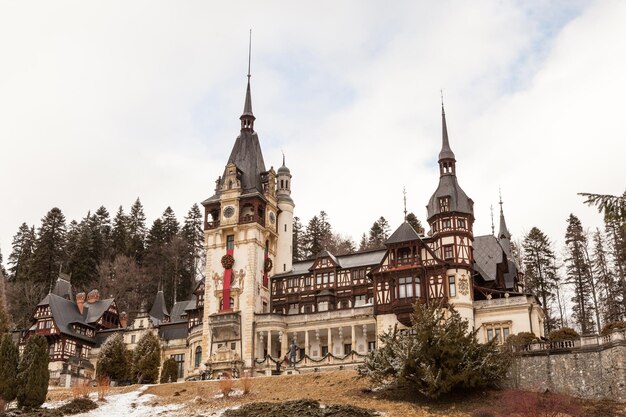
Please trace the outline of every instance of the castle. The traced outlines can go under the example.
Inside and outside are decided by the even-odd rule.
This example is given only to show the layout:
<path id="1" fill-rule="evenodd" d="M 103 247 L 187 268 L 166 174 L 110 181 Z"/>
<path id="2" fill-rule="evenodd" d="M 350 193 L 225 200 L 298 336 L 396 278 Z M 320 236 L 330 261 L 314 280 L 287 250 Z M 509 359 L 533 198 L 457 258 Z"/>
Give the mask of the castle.
<path id="1" fill-rule="evenodd" d="M 389 236 L 384 248 L 340 256 L 323 250 L 313 259 L 293 262 L 293 225 L 295 204 L 291 196 L 292 176 L 284 161 L 277 171 L 266 169 L 252 109 L 249 74 L 240 131 L 222 175 L 216 181 L 214 194 L 203 201 L 206 256 L 206 278 L 197 284 L 191 300 L 178 302 L 168 311 L 161 291 L 157 294 L 150 311 L 143 310 L 130 324 L 126 315 L 117 311 L 114 300 L 100 300 L 97 292 L 77 295 L 74 302 L 69 282 L 61 278 L 52 292 L 39 304 L 31 332 L 47 335 L 51 344 L 51 376 L 67 385 L 66 375 L 92 376 L 99 346 L 112 333 L 123 332 L 127 345 L 132 349 L 143 332 L 156 332 L 162 341 L 162 359 L 173 357 L 178 362 L 180 379 L 221 374 L 236 375 L 244 369 L 257 376 L 279 372 L 289 345 L 293 342 L 299 347 L 296 369 L 300 372 L 357 366 L 369 352 L 377 348 L 378 336 L 393 326 L 409 326 L 414 303 L 440 300 L 452 304 L 477 332 L 481 342 L 495 338 L 503 340 L 510 334 L 530 332 L 543 337 L 544 314 L 535 296 L 524 292 L 522 276 L 512 256 L 511 242 L 501 205 L 498 235 L 474 236 L 473 202 L 460 187 L 457 177 L 456 157 L 449 143 L 445 113 L 442 106 L 442 144 L 438 160 L 439 184 L 427 204 L 428 234 L 420 235 L 406 220 Z"/>

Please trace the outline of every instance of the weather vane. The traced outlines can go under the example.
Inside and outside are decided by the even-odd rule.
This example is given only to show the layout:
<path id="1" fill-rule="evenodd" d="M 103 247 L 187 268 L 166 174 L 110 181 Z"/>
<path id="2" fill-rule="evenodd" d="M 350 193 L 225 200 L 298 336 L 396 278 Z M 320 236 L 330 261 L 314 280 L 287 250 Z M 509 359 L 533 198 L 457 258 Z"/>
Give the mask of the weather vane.
<path id="1" fill-rule="evenodd" d="M 405 223 L 407 220 L 407 212 L 406 195 L 406 187 L 403 187 L 404 206 L 404 217 Z"/>

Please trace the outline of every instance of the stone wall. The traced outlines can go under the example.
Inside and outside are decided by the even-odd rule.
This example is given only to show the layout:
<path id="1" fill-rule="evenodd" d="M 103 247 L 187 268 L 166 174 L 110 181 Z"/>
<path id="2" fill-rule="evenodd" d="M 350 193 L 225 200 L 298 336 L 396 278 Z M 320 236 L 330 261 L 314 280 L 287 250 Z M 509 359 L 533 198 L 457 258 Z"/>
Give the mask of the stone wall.
<path id="1" fill-rule="evenodd" d="M 550 391 L 590 399 L 608 399 L 626 403 L 626 335 L 622 332 L 615 332 L 610 335 L 602 337 L 586 337 L 576 341 L 532 344 L 517 355 L 511 369 L 509 382 L 510 386 L 530 391 Z"/>

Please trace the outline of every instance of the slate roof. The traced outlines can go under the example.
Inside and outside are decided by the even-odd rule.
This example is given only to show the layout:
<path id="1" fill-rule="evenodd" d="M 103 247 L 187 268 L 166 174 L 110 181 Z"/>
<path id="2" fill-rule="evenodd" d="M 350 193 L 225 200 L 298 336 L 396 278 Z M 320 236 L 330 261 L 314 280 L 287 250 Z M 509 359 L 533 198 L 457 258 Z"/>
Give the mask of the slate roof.
<path id="1" fill-rule="evenodd" d="M 386 245 L 391 244 L 412 241 L 419 239 L 419 235 L 411 225 L 407 222 L 403 222 L 392 234 L 385 242 Z"/>
<path id="2" fill-rule="evenodd" d="M 64 298 L 68 299 L 72 299 L 72 290 L 71 283 L 67 280 L 63 278 L 59 277 L 52 291 L 52 293 Z M 68 278 L 70 277 L 66 275 Z"/>
<path id="3" fill-rule="evenodd" d="M 91 324 L 96 323 L 109 308 L 113 303 L 115 299 L 108 299 L 104 300 L 100 300 L 93 303 L 84 303 L 83 315 L 85 318 L 85 322 Z"/>
<path id="4" fill-rule="evenodd" d="M 367 251 L 355 253 L 356 254 L 343 255 L 335 257 L 339 266 L 342 268 L 351 268 L 377 265 L 381 262 L 386 252 L 386 249 L 376 249 L 378 250 Z M 275 275 L 271 278 L 279 278 L 302 275 L 307 275 L 310 273 L 310 269 L 314 262 L 314 260 L 305 260 L 303 261 L 293 262 L 293 270 Z"/>
<path id="5" fill-rule="evenodd" d="M 340 265 L 340 264 L 336 257 L 331 253 L 325 249 L 321 250 L 323 251 L 320 251 L 316 257 L 316 258 L 320 258 L 329 257 L 336 265 Z"/>
<path id="6" fill-rule="evenodd" d="M 455 159 L 455 156 L 453 152 L 450 147 L 449 142 L 444 108 L 442 102 L 442 148 L 439 154 L 439 160 L 446 159 Z"/>
<path id="7" fill-rule="evenodd" d="M 52 316 L 55 323 L 61 332 L 86 341 L 93 343 L 94 339 L 78 333 L 73 330 L 72 324 L 79 323 L 95 329 L 94 327 L 85 323 L 83 315 L 79 311 L 77 305 L 72 301 L 71 301 L 52 293 L 46 296 L 39 305 L 49 304 Z"/>
<path id="8" fill-rule="evenodd" d="M 165 303 L 163 291 L 159 290 L 156 295 L 151 309 L 149 313 L 150 318 L 154 325 L 157 325 L 162 322 L 165 317 L 169 315 Z"/>
<path id="9" fill-rule="evenodd" d="M 184 301 L 176 302 L 172 308 L 170 319 L 170 323 L 175 323 L 185 321 L 188 319 L 181 317 L 187 314 L 185 311 L 187 307 L 191 300 Z"/>
<path id="10" fill-rule="evenodd" d="M 471 200 L 461 188 L 455 175 L 442 175 L 440 178 L 439 184 L 436 190 L 430 199 L 427 207 L 428 219 L 439 212 L 439 197 L 449 197 L 449 211 L 474 215 Z"/>
<path id="11" fill-rule="evenodd" d="M 167 341 L 171 340 L 182 339 L 186 339 L 188 334 L 188 325 L 186 321 L 182 322 L 170 323 L 164 323 L 159 326 L 159 334 L 162 339 Z"/>
<path id="12" fill-rule="evenodd" d="M 495 281 L 497 277 L 497 264 L 503 262 L 503 251 L 497 239 L 494 236 L 488 235 L 486 236 L 479 236 L 474 238 L 473 248 L 474 258 L 474 268 L 482 276 L 485 281 Z"/>
<path id="13" fill-rule="evenodd" d="M 509 271 L 504 274 L 504 279 L 506 288 L 511 290 L 515 290 L 514 286 L 515 278 L 517 275 L 517 266 L 516 266 L 514 261 L 510 260 L 508 260 L 508 270 Z"/>

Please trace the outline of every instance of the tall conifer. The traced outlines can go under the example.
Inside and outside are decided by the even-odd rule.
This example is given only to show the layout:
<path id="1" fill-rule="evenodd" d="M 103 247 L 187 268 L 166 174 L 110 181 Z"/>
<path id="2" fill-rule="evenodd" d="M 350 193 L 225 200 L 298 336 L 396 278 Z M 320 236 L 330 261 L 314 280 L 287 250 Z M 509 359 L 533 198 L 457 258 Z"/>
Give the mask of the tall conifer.
<path id="1" fill-rule="evenodd" d="M 48 389 L 49 377 L 48 365 L 49 361 L 48 350 L 48 343 L 44 337 L 37 335 L 33 335 L 29 337 L 22 356 L 18 366 L 17 385 L 17 398 L 19 407 L 36 408 L 40 406 L 45 402 Z"/>
<path id="2" fill-rule="evenodd" d="M 131 207 L 131 209 L 127 219 L 128 231 L 128 255 L 140 262 L 143 256 L 145 247 L 146 229 L 145 223 L 146 219 L 140 199 L 138 198 Z"/>
<path id="3" fill-rule="evenodd" d="M 29 279 L 33 253 L 34 253 L 36 237 L 34 227 L 29 227 L 26 223 L 22 223 L 18 230 L 17 234 L 13 237 L 12 246 L 12 252 L 8 259 L 9 269 L 9 273 L 8 277 L 10 281 L 23 280 Z"/>
<path id="4" fill-rule="evenodd" d="M 13 342 L 10 334 L 0 334 L 0 397 L 7 405 L 16 398 L 17 392 L 17 379 L 19 356 L 18 348 Z"/>
<path id="5" fill-rule="evenodd" d="M 546 319 L 544 323 L 545 334 L 548 334 L 555 326 L 554 318 L 550 306 L 554 299 L 556 290 L 559 284 L 557 275 L 555 275 L 553 266 L 555 255 L 551 248 L 551 244 L 547 236 L 537 227 L 533 227 L 530 231 L 524 238 L 522 245 L 524 252 L 523 258 L 525 269 L 525 287 L 526 291 L 533 293 L 538 297 L 541 302 Z"/>
<path id="6" fill-rule="evenodd" d="M 59 208 L 55 207 L 49 211 L 43 219 L 39 229 L 34 252 L 31 272 L 35 282 L 49 288 L 58 275 L 61 266 L 66 258 L 65 250 L 66 236 L 66 228 L 65 217 Z"/>

